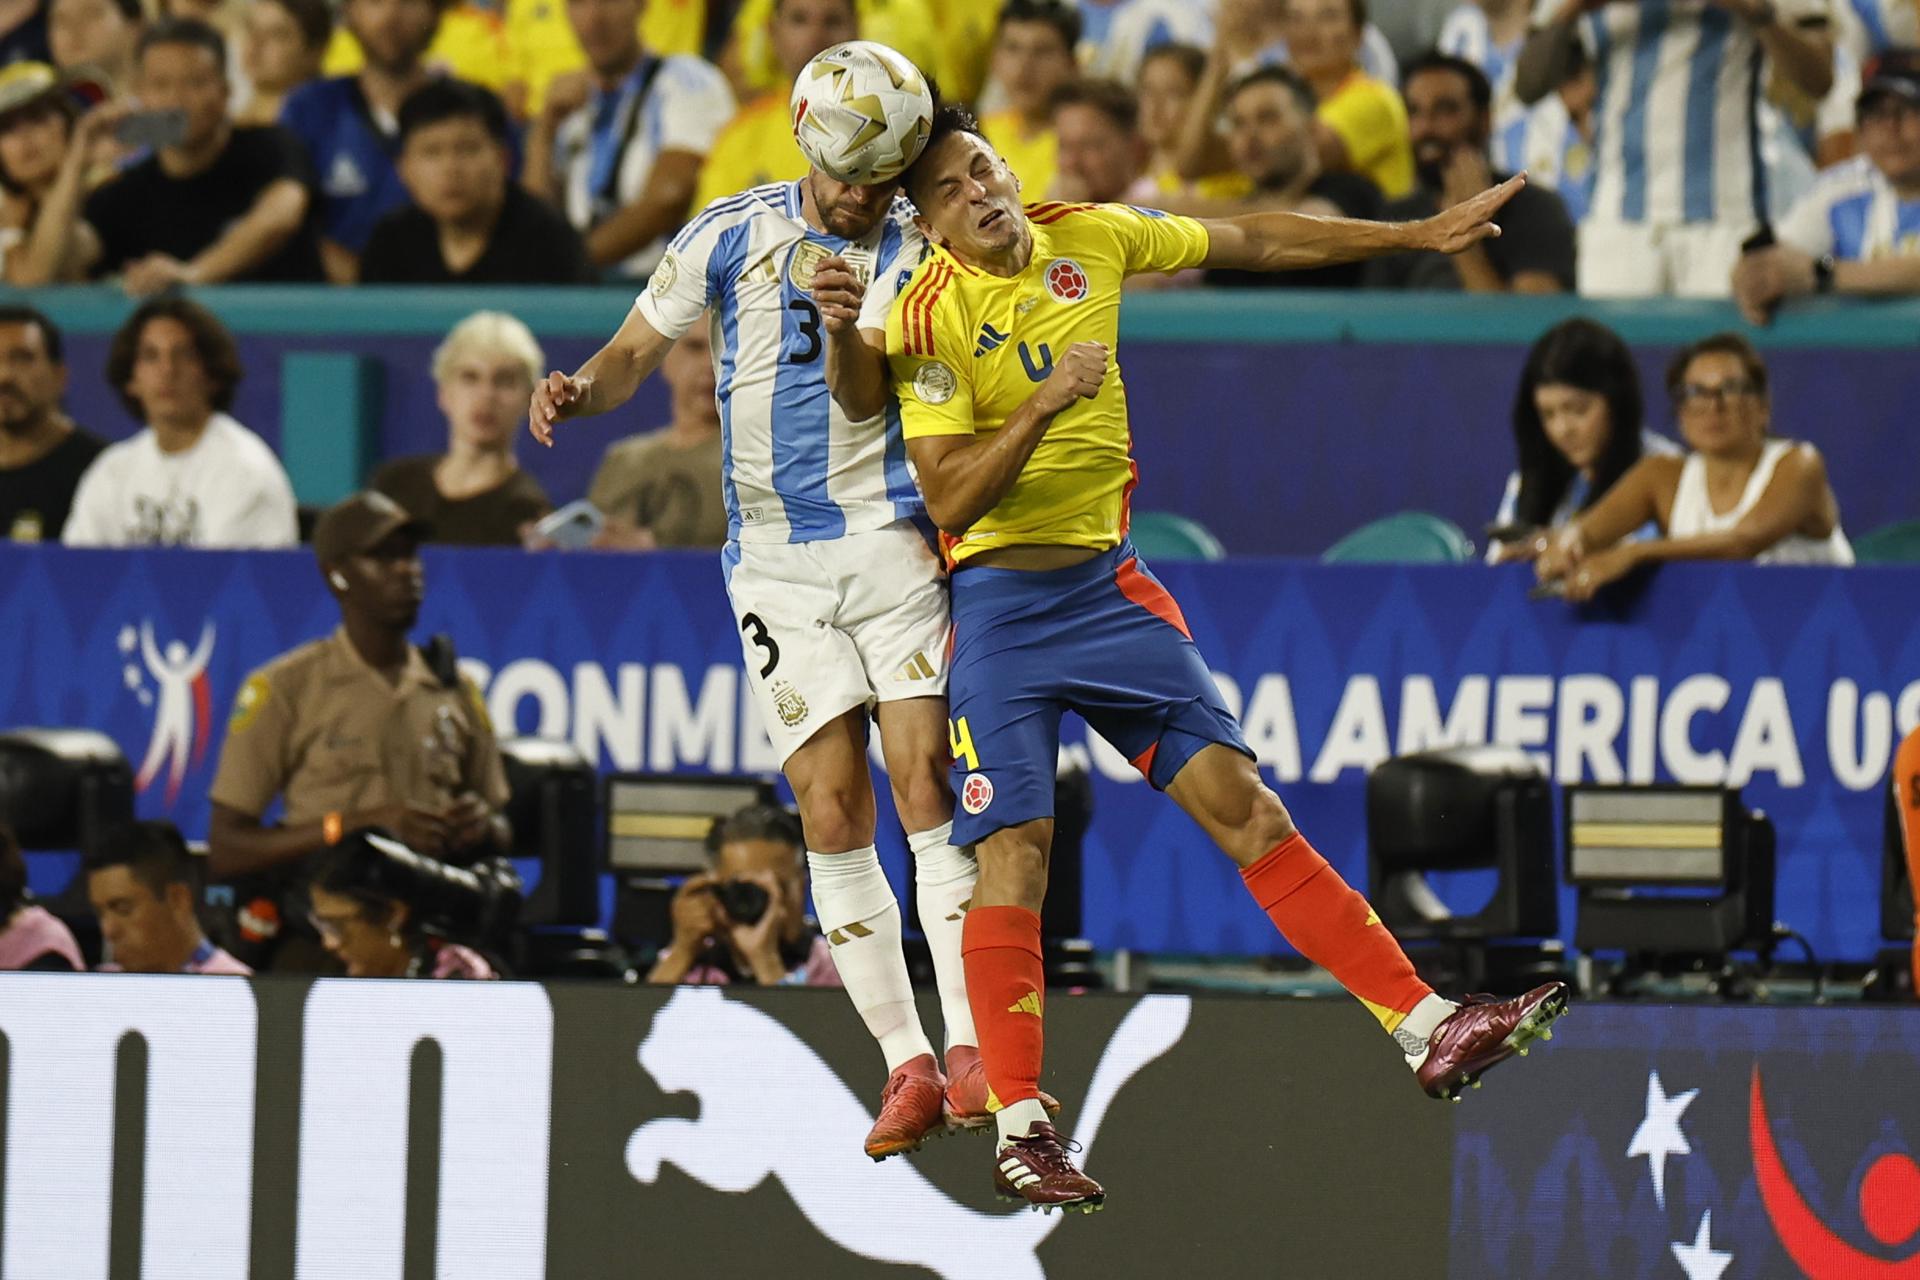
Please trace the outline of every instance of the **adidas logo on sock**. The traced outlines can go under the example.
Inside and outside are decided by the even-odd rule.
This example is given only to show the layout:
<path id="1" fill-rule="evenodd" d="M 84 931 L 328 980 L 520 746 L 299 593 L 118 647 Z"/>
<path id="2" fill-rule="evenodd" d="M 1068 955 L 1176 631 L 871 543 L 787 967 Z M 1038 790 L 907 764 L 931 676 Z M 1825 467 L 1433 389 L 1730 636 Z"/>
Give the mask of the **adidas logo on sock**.
<path id="1" fill-rule="evenodd" d="M 1043 1015 L 1042 1006 L 1042 999 L 1038 991 L 1031 991 L 1007 1008 L 1008 1013 L 1025 1013 L 1040 1019 Z"/>
<path id="2" fill-rule="evenodd" d="M 852 939 L 872 936 L 873 931 L 863 924 L 856 922 L 834 930 L 827 935 L 830 946 L 841 946 Z"/>

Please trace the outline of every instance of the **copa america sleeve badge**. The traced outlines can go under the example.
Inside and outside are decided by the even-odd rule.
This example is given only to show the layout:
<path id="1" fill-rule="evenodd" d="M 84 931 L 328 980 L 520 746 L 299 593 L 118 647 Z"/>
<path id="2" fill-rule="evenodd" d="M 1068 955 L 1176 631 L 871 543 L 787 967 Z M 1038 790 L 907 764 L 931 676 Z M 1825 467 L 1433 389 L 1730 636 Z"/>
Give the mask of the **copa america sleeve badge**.
<path id="1" fill-rule="evenodd" d="M 675 254 L 670 249 L 662 258 L 653 272 L 649 286 L 650 291 L 655 298 L 662 298 L 671 290 L 677 278 L 678 266 Z"/>
<path id="2" fill-rule="evenodd" d="M 915 394 L 923 402 L 931 406 L 943 405 L 952 399 L 957 389 L 957 379 L 952 369 L 940 361 L 927 361 L 916 373 L 913 382 Z"/>

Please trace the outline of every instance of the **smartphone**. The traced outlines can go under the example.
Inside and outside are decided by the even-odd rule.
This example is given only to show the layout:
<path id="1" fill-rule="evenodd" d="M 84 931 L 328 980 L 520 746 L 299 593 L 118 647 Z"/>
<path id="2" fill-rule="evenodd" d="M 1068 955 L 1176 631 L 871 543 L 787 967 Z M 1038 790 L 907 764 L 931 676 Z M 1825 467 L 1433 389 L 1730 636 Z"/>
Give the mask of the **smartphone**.
<path id="1" fill-rule="evenodd" d="M 115 127 L 115 137 L 121 144 L 133 148 L 160 149 L 177 145 L 185 140 L 187 124 L 186 114 L 182 109 L 136 111 L 122 119 Z"/>
<path id="2" fill-rule="evenodd" d="M 590 545 L 605 523 L 604 515 L 589 501 L 582 499 L 567 504 L 545 517 L 534 526 L 536 533 L 552 541 L 556 546 L 567 549 L 581 549 Z"/>

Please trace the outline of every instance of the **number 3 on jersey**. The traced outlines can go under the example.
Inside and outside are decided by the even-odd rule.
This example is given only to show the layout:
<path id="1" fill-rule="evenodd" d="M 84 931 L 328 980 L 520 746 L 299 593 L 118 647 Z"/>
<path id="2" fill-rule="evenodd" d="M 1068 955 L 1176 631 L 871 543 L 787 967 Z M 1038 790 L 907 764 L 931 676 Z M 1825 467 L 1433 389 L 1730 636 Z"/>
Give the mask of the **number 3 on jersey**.
<path id="1" fill-rule="evenodd" d="M 964 716 L 956 721 L 950 720 L 949 725 L 950 748 L 953 759 L 958 762 L 963 762 L 969 771 L 976 770 L 980 767 L 978 757 L 967 720 Z"/>

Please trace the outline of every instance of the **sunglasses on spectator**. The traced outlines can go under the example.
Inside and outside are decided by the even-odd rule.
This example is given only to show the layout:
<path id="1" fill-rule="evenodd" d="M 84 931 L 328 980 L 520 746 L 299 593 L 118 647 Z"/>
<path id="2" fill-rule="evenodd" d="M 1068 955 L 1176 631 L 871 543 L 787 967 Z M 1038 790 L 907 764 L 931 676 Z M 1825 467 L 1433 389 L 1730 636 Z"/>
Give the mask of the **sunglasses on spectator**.
<path id="1" fill-rule="evenodd" d="M 1736 400 L 1756 392 L 1754 384 L 1745 380 L 1735 379 L 1716 385 L 1690 383 L 1682 385 L 1675 394 L 1675 402 L 1681 410 L 1700 410 L 1712 405 L 1731 405 Z"/>

